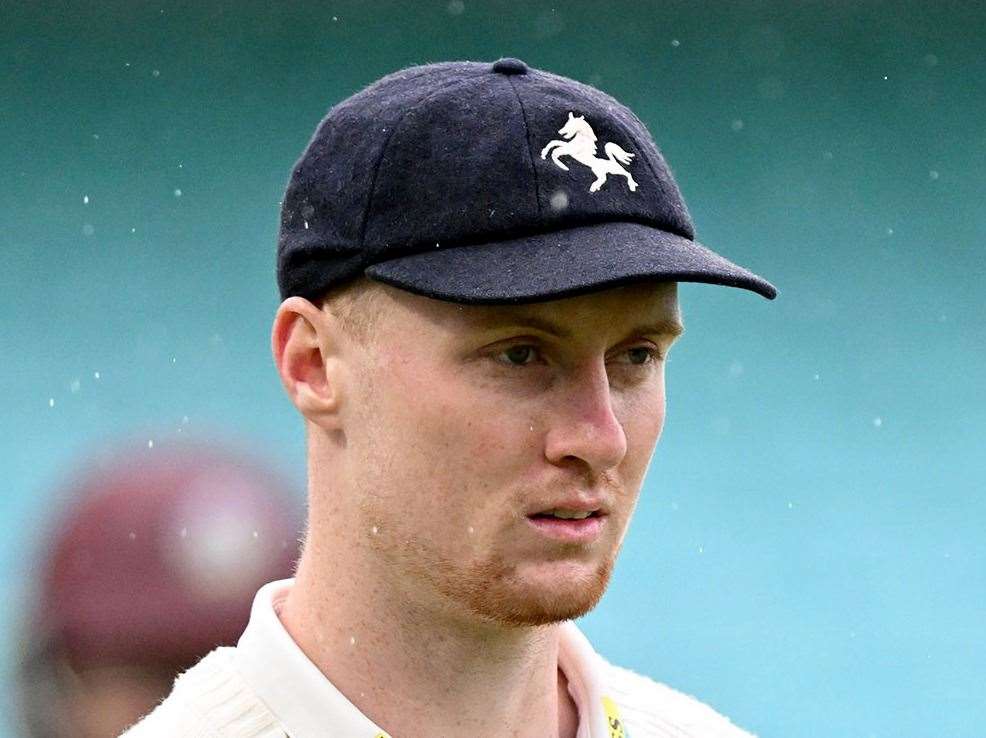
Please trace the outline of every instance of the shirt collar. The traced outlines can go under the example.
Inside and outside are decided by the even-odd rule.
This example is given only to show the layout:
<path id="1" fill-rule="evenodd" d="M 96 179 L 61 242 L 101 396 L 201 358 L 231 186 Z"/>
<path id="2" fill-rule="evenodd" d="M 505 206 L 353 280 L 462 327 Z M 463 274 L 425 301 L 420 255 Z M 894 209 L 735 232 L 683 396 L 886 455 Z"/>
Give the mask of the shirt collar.
<path id="1" fill-rule="evenodd" d="M 278 616 L 278 612 L 293 583 L 293 578 L 268 583 L 255 595 L 248 626 L 239 640 L 235 653 L 237 669 L 253 690 L 292 738 L 318 738 L 325 735 L 327 726 L 331 726 L 333 738 L 388 738 L 388 734 L 372 722 L 335 687 L 307 657 L 286 631 Z M 615 703 L 603 694 L 601 660 L 574 622 L 564 622 L 559 627 L 559 666 L 568 679 L 568 689 L 579 711 L 578 738 L 609 738 L 615 735 L 610 728 L 612 718 L 618 719 Z"/>

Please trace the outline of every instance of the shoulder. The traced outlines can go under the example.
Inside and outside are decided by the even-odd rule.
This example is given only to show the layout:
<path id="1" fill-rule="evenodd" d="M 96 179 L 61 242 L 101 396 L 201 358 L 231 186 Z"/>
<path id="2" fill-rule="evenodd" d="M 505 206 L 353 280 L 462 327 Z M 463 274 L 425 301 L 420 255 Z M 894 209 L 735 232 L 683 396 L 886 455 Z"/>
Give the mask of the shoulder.
<path id="1" fill-rule="evenodd" d="M 666 736 L 679 738 L 755 738 L 752 734 L 736 726 L 727 718 L 693 697 L 643 675 L 612 664 L 600 657 L 604 682 L 612 699 L 616 702 L 627 729 L 627 738 L 656 738 Z"/>
<path id="2" fill-rule="evenodd" d="M 176 679 L 171 692 L 154 710 L 127 730 L 120 738 L 286 738 L 285 732 L 278 727 L 277 721 L 251 691 L 233 666 L 234 647 L 220 647 L 211 652 Z"/>

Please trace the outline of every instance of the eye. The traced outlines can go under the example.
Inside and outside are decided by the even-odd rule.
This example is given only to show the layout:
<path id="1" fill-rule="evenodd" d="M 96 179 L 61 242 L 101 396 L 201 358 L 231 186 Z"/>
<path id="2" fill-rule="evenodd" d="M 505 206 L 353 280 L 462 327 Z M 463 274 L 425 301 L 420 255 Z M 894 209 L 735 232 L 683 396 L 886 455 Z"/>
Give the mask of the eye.
<path id="1" fill-rule="evenodd" d="M 648 364 L 659 362 L 663 357 L 659 350 L 653 347 L 647 346 L 640 346 L 627 349 L 624 354 L 629 360 L 629 364 L 636 366 L 644 366 Z"/>
<path id="2" fill-rule="evenodd" d="M 496 354 L 497 360 L 504 364 L 519 367 L 528 365 L 537 355 L 537 350 L 535 346 L 529 345 L 516 345 L 503 350 Z"/>

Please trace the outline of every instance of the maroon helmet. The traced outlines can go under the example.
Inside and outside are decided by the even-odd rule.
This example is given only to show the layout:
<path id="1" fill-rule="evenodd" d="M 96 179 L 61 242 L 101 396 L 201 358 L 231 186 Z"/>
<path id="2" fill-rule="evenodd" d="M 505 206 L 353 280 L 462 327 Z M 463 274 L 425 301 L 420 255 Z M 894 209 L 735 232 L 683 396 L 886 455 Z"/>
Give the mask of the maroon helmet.
<path id="1" fill-rule="evenodd" d="M 39 574 L 40 594 L 35 622 L 37 639 L 55 649 L 75 671 L 97 665 L 139 663 L 189 666 L 214 647 L 234 644 L 246 625 L 254 592 L 265 582 L 292 576 L 303 519 L 301 499 L 283 479 L 255 459 L 210 447 L 185 443 L 153 448 L 133 448 L 100 460 L 69 489 L 72 500 L 52 538 L 53 544 Z"/>

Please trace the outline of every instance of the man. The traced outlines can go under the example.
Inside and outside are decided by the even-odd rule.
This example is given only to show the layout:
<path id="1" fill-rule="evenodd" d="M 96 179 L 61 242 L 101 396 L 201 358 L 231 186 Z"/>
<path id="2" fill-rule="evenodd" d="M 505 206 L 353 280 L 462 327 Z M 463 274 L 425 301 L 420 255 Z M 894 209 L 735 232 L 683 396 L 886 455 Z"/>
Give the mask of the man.
<path id="1" fill-rule="evenodd" d="M 694 242 L 692 224 L 673 178 L 641 121 L 611 97 L 571 80 L 505 58 L 493 63 L 437 63 L 393 73 L 330 110 L 293 171 L 283 206 L 277 270 L 283 300 L 273 325 L 273 353 L 286 393 L 305 419 L 308 443 L 309 526 L 296 578 L 261 588 L 238 648 L 218 650 L 178 680 L 172 696 L 127 736 L 456 737 L 579 738 L 748 735 L 704 705 L 672 689 L 604 662 L 569 620 L 590 611 L 604 592 L 665 417 L 664 357 L 681 329 L 675 282 L 696 281 L 744 287 L 773 299 L 772 285 Z"/>
<path id="2" fill-rule="evenodd" d="M 113 738 L 156 705 L 170 691 L 174 678 L 220 644 L 235 644 L 247 622 L 253 595 L 264 582 L 290 575 L 296 559 L 301 510 L 288 484 L 262 463 L 211 444 L 166 442 L 148 450 L 146 442 L 125 444 L 87 460 L 86 468 L 58 495 L 71 502 L 40 541 L 44 547 L 32 569 L 38 592 L 25 613 L 15 688 L 21 721 L 19 735 L 40 738 Z"/>

